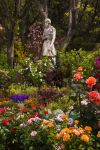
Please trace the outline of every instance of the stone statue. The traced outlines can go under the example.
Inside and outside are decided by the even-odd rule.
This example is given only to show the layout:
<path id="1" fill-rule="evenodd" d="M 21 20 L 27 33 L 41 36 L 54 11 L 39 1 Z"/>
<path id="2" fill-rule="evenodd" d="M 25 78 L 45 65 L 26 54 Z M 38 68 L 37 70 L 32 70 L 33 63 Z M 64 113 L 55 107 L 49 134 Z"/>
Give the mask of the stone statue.
<path id="1" fill-rule="evenodd" d="M 52 26 L 51 25 L 51 20 L 48 18 L 46 18 L 44 24 L 43 41 L 44 39 L 42 50 L 42 54 L 43 56 L 47 56 L 51 58 L 53 62 L 54 66 L 56 63 L 56 50 L 54 44 L 56 36 L 56 29 Z"/>

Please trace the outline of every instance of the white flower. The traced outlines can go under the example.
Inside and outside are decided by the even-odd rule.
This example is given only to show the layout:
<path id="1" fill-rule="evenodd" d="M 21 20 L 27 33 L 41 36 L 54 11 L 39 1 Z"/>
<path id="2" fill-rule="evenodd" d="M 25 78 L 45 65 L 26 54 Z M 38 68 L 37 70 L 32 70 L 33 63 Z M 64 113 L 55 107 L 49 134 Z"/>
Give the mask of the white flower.
<path id="1" fill-rule="evenodd" d="M 32 131 L 31 134 L 32 138 L 33 137 L 37 135 L 37 132 L 36 131 Z"/>
<path id="2" fill-rule="evenodd" d="M 26 124 L 23 123 L 18 126 L 21 128 L 26 127 Z"/>
<path id="3" fill-rule="evenodd" d="M 87 99 L 86 99 L 82 101 L 81 102 L 82 105 L 87 105 L 88 103 Z"/>
<path id="4" fill-rule="evenodd" d="M 58 115 L 56 119 L 57 120 L 60 122 L 64 121 L 63 120 L 61 117 L 61 115 Z"/>
<path id="5" fill-rule="evenodd" d="M 45 64 L 44 62 L 44 66 L 47 66 L 46 62 Z"/>
<path id="6" fill-rule="evenodd" d="M 18 120 L 22 118 L 24 118 L 24 115 L 20 115 L 15 119 Z"/>

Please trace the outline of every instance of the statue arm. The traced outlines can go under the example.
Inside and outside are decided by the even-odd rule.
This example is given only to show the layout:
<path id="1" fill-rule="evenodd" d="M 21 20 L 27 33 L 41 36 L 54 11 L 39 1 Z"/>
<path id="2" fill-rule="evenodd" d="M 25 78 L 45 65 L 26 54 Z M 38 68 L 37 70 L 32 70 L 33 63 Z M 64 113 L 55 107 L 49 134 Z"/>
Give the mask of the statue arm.
<path id="1" fill-rule="evenodd" d="M 42 37 L 44 41 L 45 39 L 45 32 L 43 32 L 43 36 Z"/>
<path id="2" fill-rule="evenodd" d="M 56 30 L 57 29 L 53 28 L 53 37 L 51 42 L 50 47 L 53 45 L 56 37 Z"/>

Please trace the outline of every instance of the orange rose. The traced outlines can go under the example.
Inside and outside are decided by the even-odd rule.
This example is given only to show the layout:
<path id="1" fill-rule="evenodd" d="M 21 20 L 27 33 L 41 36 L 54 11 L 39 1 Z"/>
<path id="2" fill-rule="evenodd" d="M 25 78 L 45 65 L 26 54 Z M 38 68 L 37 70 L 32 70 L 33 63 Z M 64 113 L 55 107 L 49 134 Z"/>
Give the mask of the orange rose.
<path id="1" fill-rule="evenodd" d="M 73 131 L 75 128 L 74 126 L 70 127 L 69 126 L 69 130 Z"/>
<path id="2" fill-rule="evenodd" d="M 73 131 L 69 130 L 71 129 L 65 128 L 61 130 L 60 134 L 63 135 L 66 133 L 71 133 Z"/>
<path id="3" fill-rule="evenodd" d="M 46 125 L 50 122 L 47 120 L 43 120 L 42 124 L 45 125 Z"/>
<path id="4" fill-rule="evenodd" d="M 64 133 L 63 140 L 64 142 L 68 141 L 70 138 L 70 136 L 67 132 L 65 135 Z"/>
<path id="5" fill-rule="evenodd" d="M 87 87 L 91 87 L 96 84 L 96 79 L 93 77 L 88 77 L 90 78 L 86 79 L 86 84 L 89 86 Z"/>
<path id="6" fill-rule="evenodd" d="M 100 138 L 100 131 L 98 131 L 97 137 Z"/>
<path id="7" fill-rule="evenodd" d="M 49 128 L 53 128 L 54 127 L 54 123 L 53 125 L 50 121 L 47 125 Z"/>
<path id="8" fill-rule="evenodd" d="M 57 133 L 56 135 L 56 139 L 60 139 L 61 137 L 61 135 Z"/>
<path id="9" fill-rule="evenodd" d="M 92 130 L 93 129 L 89 126 L 85 126 L 85 128 L 84 128 L 86 132 L 90 133 Z"/>
<path id="10" fill-rule="evenodd" d="M 64 119 L 68 120 L 68 115 L 66 114 L 64 114 L 60 116 L 63 120 Z"/>
<path id="11" fill-rule="evenodd" d="M 80 127 L 77 129 L 80 134 L 83 134 L 84 130 Z"/>
<path id="12" fill-rule="evenodd" d="M 77 80 L 81 80 L 79 79 L 83 78 L 82 74 L 78 73 L 76 73 L 75 75 L 74 73 L 74 78 Z"/>
<path id="13" fill-rule="evenodd" d="M 84 133 L 81 137 L 81 140 L 85 142 L 89 142 L 89 137 L 85 134 Z"/>
<path id="14" fill-rule="evenodd" d="M 76 69 L 79 71 L 83 71 L 83 67 L 81 66 Z"/>

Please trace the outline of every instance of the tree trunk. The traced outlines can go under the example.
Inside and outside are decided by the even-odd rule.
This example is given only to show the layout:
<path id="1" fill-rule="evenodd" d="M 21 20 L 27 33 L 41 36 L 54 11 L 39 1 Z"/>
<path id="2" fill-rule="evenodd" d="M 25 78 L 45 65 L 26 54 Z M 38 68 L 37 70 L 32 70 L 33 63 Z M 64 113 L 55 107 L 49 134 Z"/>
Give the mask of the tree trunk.
<path id="1" fill-rule="evenodd" d="M 7 52 L 7 61 L 9 65 L 9 66 L 13 67 L 14 65 L 14 32 L 9 32 L 8 35 L 9 33 L 8 37 L 8 41 Z"/>
<path id="2" fill-rule="evenodd" d="M 79 1 L 77 0 L 70 0 L 70 4 L 69 17 L 69 22 L 67 36 L 64 43 L 63 47 L 64 51 L 68 46 L 75 32 L 75 30 L 78 18 L 78 12 L 77 5 Z"/>
<path id="3" fill-rule="evenodd" d="M 40 4 L 40 10 L 44 17 L 44 18 L 48 18 L 48 0 L 45 0 L 43 4 Z"/>
<path id="4" fill-rule="evenodd" d="M 48 5 L 48 0 L 45 0 L 45 3 L 44 8 L 46 16 L 45 16 L 47 19 L 48 15 L 48 8 L 47 3 Z"/>
<path id="5" fill-rule="evenodd" d="M 14 18 L 12 22 L 12 25 L 10 30 L 8 30 L 8 39 L 7 54 L 7 58 L 8 64 L 12 67 L 14 67 L 14 44 L 16 33 L 16 24 L 19 18 L 20 14 L 20 0 L 15 0 L 15 5 L 14 6 L 15 8 L 13 18 Z"/>

